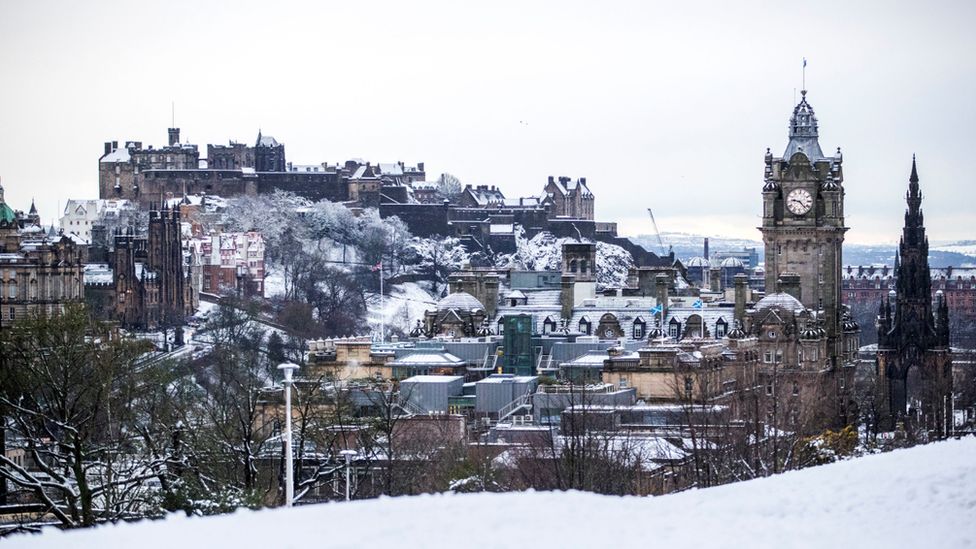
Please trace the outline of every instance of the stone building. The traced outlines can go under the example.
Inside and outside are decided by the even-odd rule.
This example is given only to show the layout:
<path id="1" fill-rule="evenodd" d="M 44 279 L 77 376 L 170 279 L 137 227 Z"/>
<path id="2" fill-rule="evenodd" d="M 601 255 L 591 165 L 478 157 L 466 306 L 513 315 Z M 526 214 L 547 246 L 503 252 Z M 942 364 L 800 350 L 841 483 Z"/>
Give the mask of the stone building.
<path id="1" fill-rule="evenodd" d="M 931 287 L 932 282 L 928 261 L 928 244 L 921 205 L 922 196 L 914 157 L 906 200 L 908 204 L 898 255 L 899 261 L 895 288 L 881 304 L 878 317 L 877 377 L 882 425 L 890 429 L 898 421 L 907 421 L 939 435 L 946 434 L 946 421 L 952 406 L 952 364 L 949 343 L 949 317 L 948 306 L 943 294 L 938 292 L 933 306 Z"/>
<path id="2" fill-rule="evenodd" d="M 938 292 L 942 292 L 943 299 L 947 302 L 949 314 L 951 345 L 976 349 L 976 267 L 961 267 L 949 266 L 941 268 L 930 268 L 932 300 L 936 300 Z M 873 324 L 880 306 L 891 290 L 895 289 L 899 266 L 897 255 L 893 267 L 888 265 L 850 266 L 844 267 L 842 288 L 844 304 L 849 306 L 856 320 L 863 325 Z M 877 343 L 876 336 L 873 332 L 865 335 L 862 344 Z"/>
<path id="3" fill-rule="evenodd" d="M 28 214 L 14 210 L 6 204 L 2 185 L 0 185 L 0 328 L 10 327 L 14 323 L 34 315 L 46 315 L 59 314 L 67 304 L 83 302 L 83 248 L 77 240 L 63 234 L 47 234 L 39 225 L 40 217 L 33 203 Z"/>
<path id="4" fill-rule="evenodd" d="M 552 217 L 588 220 L 594 220 L 594 196 L 587 185 L 586 178 L 580 178 L 575 181 L 568 177 L 556 177 L 550 176 L 544 190 L 543 203 L 551 206 L 551 213 Z"/>
<path id="5" fill-rule="evenodd" d="M 842 322 L 841 280 L 842 276 L 842 245 L 847 228 L 844 224 L 844 197 L 842 159 L 839 147 L 834 157 L 824 155 L 818 141 L 818 120 L 806 98 L 807 90 L 801 90 L 802 98 L 790 118 L 788 144 L 782 157 L 774 157 L 767 148 L 765 160 L 765 183 L 763 187 L 763 216 L 761 230 L 765 247 L 765 286 L 767 294 L 781 291 L 777 284 L 783 273 L 797 273 L 800 284 L 797 299 L 808 309 L 820 311 L 833 365 L 840 366 Z"/>
<path id="6" fill-rule="evenodd" d="M 228 145 L 219 145 L 207 144 L 207 167 L 213 169 L 232 169 L 255 168 L 255 151 L 254 147 L 249 147 L 243 143 L 230 141 Z"/>
<path id="7" fill-rule="evenodd" d="M 183 252 L 180 213 L 164 204 L 162 209 L 150 211 L 147 236 L 138 236 L 133 228 L 117 229 L 112 239 L 113 249 L 108 255 L 111 261 L 107 264 L 90 264 L 85 267 L 85 297 L 96 313 L 104 319 L 118 321 L 124 329 L 150 330 L 180 326 L 194 311 L 198 303 L 198 296 L 191 281 L 193 275 Z"/>
<path id="8" fill-rule="evenodd" d="M 245 297 L 264 297 L 265 259 L 265 243 L 262 234 L 256 231 L 234 233 L 218 233 L 192 238 L 188 243 L 189 253 L 200 266 L 200 282 L 195 291 L 219 295 L 230 293 Z"/>
<path id="9" fill-rule="evenodd" d="M 260 172 L 285 172 L 285 152 L 284 145 L 278 142 L 272 136 L 263 136 L 259 129 L 256 143 L 254 149 L 255 171 Z"/>

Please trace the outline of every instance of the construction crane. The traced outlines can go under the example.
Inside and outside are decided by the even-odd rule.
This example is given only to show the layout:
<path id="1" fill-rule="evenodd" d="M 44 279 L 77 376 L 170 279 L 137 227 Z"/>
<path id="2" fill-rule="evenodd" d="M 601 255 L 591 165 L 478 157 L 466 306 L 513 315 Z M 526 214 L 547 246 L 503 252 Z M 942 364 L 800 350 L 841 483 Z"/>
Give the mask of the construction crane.
<path id="1" fill-rule="evenodd" d="M 668 251 L 665 247 L 658 228 L 651 208 L 647 208 L 648 213 L 651 221 L 654 232 L 654 234 L 657 238 L 659 245 L 660 252 L 662 257 L 668 255 Z"/>

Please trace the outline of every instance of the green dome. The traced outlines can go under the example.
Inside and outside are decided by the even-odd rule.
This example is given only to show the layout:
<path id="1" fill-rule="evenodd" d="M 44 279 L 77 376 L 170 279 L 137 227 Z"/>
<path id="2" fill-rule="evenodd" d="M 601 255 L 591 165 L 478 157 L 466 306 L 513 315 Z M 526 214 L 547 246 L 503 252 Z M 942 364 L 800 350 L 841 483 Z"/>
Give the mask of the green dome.
<path id="1" fill-rule="evenodd" d="M 8 206 L 4 202 L 0 202 L 0 222 L 7 223 L 11 223 L 16 221 L 16 217 L 14 211 Z"/>

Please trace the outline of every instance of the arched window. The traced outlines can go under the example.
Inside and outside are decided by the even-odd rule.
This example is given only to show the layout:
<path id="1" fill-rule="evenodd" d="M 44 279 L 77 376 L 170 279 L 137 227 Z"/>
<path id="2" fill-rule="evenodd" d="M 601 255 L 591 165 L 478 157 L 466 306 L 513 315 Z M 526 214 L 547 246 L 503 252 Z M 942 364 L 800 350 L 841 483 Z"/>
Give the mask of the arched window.
<path id="1" fill-rule="evenodd" d="M 17 285 L 16 281 L 12 280 L 8 284 L 8 294 L 9 298 L 13 299 L 17 299 Z"/>
<path id="2" fill-rule="evenodd" d="M 588 273 L 588 262 L 586 259 L 582 259 L 580 263 L 580 271 L 583 275 L 584 274 Z"/>
<path id="3" fill-rule="evenodd" d="M 570 272 L 572 273 L 576 273 L 577 271 L 577 262 L 575 259 L 571 259 L 569 263 Z"/>

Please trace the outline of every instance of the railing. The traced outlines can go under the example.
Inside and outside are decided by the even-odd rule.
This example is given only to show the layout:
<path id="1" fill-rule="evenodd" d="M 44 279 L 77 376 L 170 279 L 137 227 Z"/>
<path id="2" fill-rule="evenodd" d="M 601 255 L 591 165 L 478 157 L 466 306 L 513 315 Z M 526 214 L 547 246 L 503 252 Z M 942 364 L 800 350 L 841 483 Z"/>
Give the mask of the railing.
<path id="1" fill-rule="evenodd" d="M 514 400 L 500 409 L 498 412 L 498 421 L 500 422 L 514 414 L 514 412 L 524 407 L 532 407 L 528 402 L 531 397 L 531 393 L 524 393 Z"/>
<path id="2" fill-rule="evenodd" d="M 421 408 L 408 400 L 404 400 L 397 403 L 398 407 L 409 415 L 428 415 L 430 412 Z"/>

